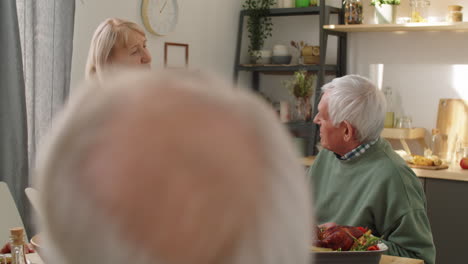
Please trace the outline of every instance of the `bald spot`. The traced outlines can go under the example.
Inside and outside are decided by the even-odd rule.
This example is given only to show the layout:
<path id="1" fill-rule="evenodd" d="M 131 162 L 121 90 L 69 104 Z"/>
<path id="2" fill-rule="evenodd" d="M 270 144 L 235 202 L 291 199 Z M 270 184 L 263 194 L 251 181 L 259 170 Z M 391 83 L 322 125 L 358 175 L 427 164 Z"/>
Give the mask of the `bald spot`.
<path id="1" fill-rule="evenodd" d="M 80 182 L 96 203 L 97 208 L 102 208 L 102 212 L 121 226 L 123 238 L 128 242 L 145 248 L 166 263 L 215 263 L 231 254 L 241 233 L 255 226 L 256 214 L 265 191 L 264 165 L 258 144 L 258 139 L 247 125 L 227 108 L 207 104 L 192 92 L 174 87 L 169 83 L 156 90 L 148 84 L 145 92 L 128 99 L 129 103 L 119 108 L 113 119 L 105 125 L 104 130 L 106 135 L 92 151 L 86 166 L 84 176 Z"/>

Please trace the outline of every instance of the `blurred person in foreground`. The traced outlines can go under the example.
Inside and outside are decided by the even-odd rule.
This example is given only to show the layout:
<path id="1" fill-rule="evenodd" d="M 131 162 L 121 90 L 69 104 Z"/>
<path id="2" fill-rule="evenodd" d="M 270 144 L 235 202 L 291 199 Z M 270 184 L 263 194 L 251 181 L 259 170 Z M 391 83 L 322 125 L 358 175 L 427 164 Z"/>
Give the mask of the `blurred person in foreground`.
<path id="1" fill-rule="evenodd" d="M 120 74 L 103 82 L 91 82 L 82 87 L 60 115 L 39 158 L 37 171 L 44 209 L 42 225 L 46 262 L 50 264 L 119 263 L 209 264 L 213 263 L 266 264 L 284 263 L 309 264 L 312 223 L 310 197 L 303 171 L 286 131 L 269 108 L 259 99 L 243 90 L 211 77 L 192 73 L 149 72 Z"/>
<path id="2" fill-rule="evenodd" d="M 426 199 L 420 182 L 414 173 L 393 149 L 389 143 L 380 137 L 383 128 L 386 109 L 385 96 L 369 80 L 357 75 L 349 75 L 335 79 L 321 88 L 323 92 L 314 121 L 319 126 L 322 148 L 308 174 L 313 185 L 314 201 L 318 223 L 324 223 L 321 228 L 329 228 L 336 224 L 371 228 L 375 236 L 381 237 L 389 249 L 386 254 L 405 257 L 422 259 L 428 264 L 435 264 L 435 249 L 430 226 L 426 212 Z"/>
<path id="3" fill-rule="evenodd" d="M 151 55 L 146 45 L 147 42 L 146 35 L 142 27 L 133 22 L 118 18 L 108 18 L 99 25 L 95 31 L 91 41 L 85 72 L 85 79 L 97 78 L 100 81 L 109 66 L 134 67 L 139 67 L 150 68 L 152 59 Z"/>

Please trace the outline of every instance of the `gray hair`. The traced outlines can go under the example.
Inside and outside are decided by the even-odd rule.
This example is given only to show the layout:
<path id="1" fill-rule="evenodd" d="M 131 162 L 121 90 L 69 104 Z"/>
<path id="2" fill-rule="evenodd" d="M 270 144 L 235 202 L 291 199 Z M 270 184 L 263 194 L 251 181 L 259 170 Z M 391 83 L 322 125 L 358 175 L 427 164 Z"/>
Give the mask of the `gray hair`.
<path id="1" fill-rule="evenodd" d="M 37 175 L 44 214 L 41 225 L 44 235 L 47 262 L 51 264 L 107 263 L 118 264 L 139 263 L 143 264 L 163 263 L 137 245 L 130 243 L 122 238 L 122 227 L 116 219 L 111 219 L 100 210 L 92 199 L 80 186 L 81 176 L 84 172 L 91 150 L 101 138 L 107 136 L 103 124 L 114 118 L 117 109 L 136 94 L 142 95 L 144 89 L 162 89 L 176 86 L 191 91 L 202 98 L 204 102 L 218 108 L 225 108 L 237 114 L 253 131 L 254 136 L 259 144 L 260 158 L 266 162 L 263 169 L 266 189 L 261 193 L 262 201 L 256 205 L 255 228 L 241 229 L 234 254 L 219 262 L 230 264 L 275 264 L 286 263 L 311 264 L 309 248 L 311 241 L 313 222 L 309 189 L 305 181 L 305 172 L 300 164 L 287 131 L 279 122 L 271 109 L 259 99 L 241 89 L 230 89 L 232 85 L 209 76 L 200 75 L 145 72 L 122 74 L 105 82 L 89 82 L 73 97 L 56 121 L 38 161 Z M 234 159 L 226 168 L 237 165 Z M 158 98 L 154 98 L 154 103 L 158 105 Z"/>
<path id="2" fill-rule="evenodd" d="M 98 26 L 92 38 L 87 60 L 85 72 L 85 78 L 90 79 L 96 76 L 100 78 L 105 66 L 108 62 L 109 57 L 111 54 L 112 50 L 117 43 L 127 45 L 129 31 L 133 31 L 145 36 L 145 32 L 140 26 L 133 22 L 117 18 L 108 18 Z"/>
<path id="3" fill-rule="evenodd" d="M 348 75 L 338 78 L 336 78 L 322 87 L 322 91 L 328 95 L 328 108 L 330 119 L 334 126 L 338 126 L 338 124 L 346 120 L 357 129 L 357 135 L 359 142 L 364 143 L 371 141 L 378 138 L 383 128 L 385 118 L 386 106 L 385 98 L 382 92 L 376 88 L 374 84 L 368 79 L 358 75 Z"/>

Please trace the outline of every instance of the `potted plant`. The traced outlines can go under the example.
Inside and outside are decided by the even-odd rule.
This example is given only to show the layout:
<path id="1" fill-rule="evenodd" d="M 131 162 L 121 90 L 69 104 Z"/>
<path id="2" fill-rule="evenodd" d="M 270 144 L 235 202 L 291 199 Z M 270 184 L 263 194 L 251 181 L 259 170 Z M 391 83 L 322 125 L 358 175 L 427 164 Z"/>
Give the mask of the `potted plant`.
<path id="1" fill-rule="evenodd" d="M 268 16 L 270 8 L 275 4 L 275 0 L 245 0 L 243 7 L 244 9 L 249 11 L 249 16 L 247 22 L 247 26 L 249 41 L 248 52 L 251 58 L 251 63 L 256 63 L 261 57 L 261 51 L 267 38 L 272 36 L 272 30 L 273 24 L 271 19 L 272 18 Z"/>
<path id="2" fill-rule="evenodd" d="M 296 115 L 295 119 L 302 121 L 311 121 L 311 109 L 312 111 L 311 102 L 311 97 L 313 93 L 316 76 L 312 74 L 308 74 L 308 72 L 304 70 L 300 70 L 295 72 L 292 79 L 284 82 L 285 87 L 289 90 L 296 100 Z"/>
<path id="3" fill-rule="evenodd" d="M 374 12 L 374 22 L 377 24 L 390 24 L 388 23 L 395 24 L 396 22 L 397 10 L 397 6 L 400 5 L 400 0 L 372 0 L 371 5 L 375 7 Z"/>

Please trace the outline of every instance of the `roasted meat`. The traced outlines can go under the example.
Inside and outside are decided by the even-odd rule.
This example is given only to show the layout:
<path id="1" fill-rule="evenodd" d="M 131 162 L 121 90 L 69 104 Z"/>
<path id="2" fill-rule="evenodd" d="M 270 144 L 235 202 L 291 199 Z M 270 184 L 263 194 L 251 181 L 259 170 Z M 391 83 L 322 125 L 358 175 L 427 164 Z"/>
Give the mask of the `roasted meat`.
<path id="1" fill-rule="evenodd" d="M 337 225 L 324 230 L 317 229 L 317 237 L 316 241 L 315 246 L 319 247 L 330 248 L 334 250 L 340 249 L 344 251 L 350 250 L 354 243 L 357 238 L 361 237 L 364 233 L 362 230 L 356 227 Z"/>

